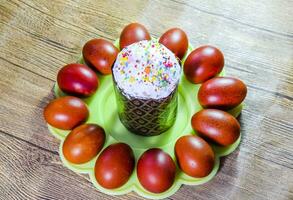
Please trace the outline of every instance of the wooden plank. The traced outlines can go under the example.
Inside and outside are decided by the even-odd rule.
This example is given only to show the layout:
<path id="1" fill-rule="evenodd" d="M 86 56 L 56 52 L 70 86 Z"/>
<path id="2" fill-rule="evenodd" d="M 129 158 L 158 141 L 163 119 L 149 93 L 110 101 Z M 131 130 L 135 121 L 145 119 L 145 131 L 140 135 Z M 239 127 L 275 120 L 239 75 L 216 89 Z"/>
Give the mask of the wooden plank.
<path id="1" fill-rule="evenodd" d="M 13 18 L 16 24 L 20 35 L 12 36 L 3 36 L 0 41 L 5 41 L 6 45 L 12 46 L 13 52 L 9 51 L 2 52 L 1 56 L 16 61 L 20 61 L 19 65 L 32 68 L 39 74 L 45 74 L 52 79 L 55 79 L 55 75 L 58 69 L 66 63 L 73 62 L 79 57 L 81 48 L 84 42 L 88 39 L 97 36 L 113 39 L 118 37 L 122 28 L 127 21 L 117 21 L 116 19 L 111 27 L 104 25 L 112 22 L 110 21 L 117 18 L 112 16 L 126 16 L 117 10 L 108 11 L 105 7 L 109 5 L 104 2 L 97 4 L 87 4 L 81 7 L 74 3 L 62 3 L 58 1 L 64 10 L 62 13 L 63 18 L 55 13 L 60 13 L 60 8 L 42 1 L 38 4 L 17 2 L 29 16 L 24 16 L 21 14 L 15 14 L 11 11 L 4 23 L 9 25 L 7 33 L 16 29 L 8 19 Z M 180 17 L 169 22 L 163 19 L 171 17 L 177 8 L 172 4 L 163 2 L 150 8 L 158 11 L 158 15 L 154 16 L 148 16 L 148 20 L 156 23 L 148 25 L 148 22 L 143 15 L 140 20 L 147 26 L 154 35 L 159 36 L 167 28 L 173 26 L 180 26 L 188 33 L 190 40 L 194 46 L 209 43 L 220 47 L 226 55 L 226 66 L 232 67 L 249 72 L 253 72 L 261 78 L 264 72 L 268 72 L 270 77 L 274 77 L 277 73 L 282 81 L 292 83 L 293 72 L 287 66 L 292 66 L 291 52 L 287 51 L 293 44 L 292 40 L 287 37 L 279 37 L 266 32 L 258 31 L 257 35 L 254 29 L 245 29 L 240 25 L 236 23 L 229 23 L 221 18 L 213 15 L 194 12 L 193 8 L 186 5 L 182 5 L 182 10 L 186 11 L 183 16 L 187 19 L 183 25 Z M 52 44 L 52 40 L 57 42 L 60 48 L 66 48 L 73 50 L 70 55 L 69 50 L 65 52 L 60 49 L 56 51 L 56 44 Z M 17 38 L 24 40 L 23 34 L 28 34 L 28 40 L 23 44 L 18 46 Z M 83 24 L 83 26 L 74 26 L 66 22 L 75 20 L 74 15 L 80 16 L 77 20 L 76 24 Z M 27 53 L 22 50 L 29 49 L 35 57 L 33 60 L 29 59 Z M 263 84 L 260 88 L 264 88 L 268 84 L 273 88 L 273 84 L 268 83 L 262 79 L 258 83 Z M 168 15 L 160 15 L 159 9 L 163 6 Z M 136 16 L 139 10 L 129 10 L 131 15 Z M 39 24 L 34 24 L 30 23 L 34 18 L 38 18 Z M 105 15 L 100 14 L 99 10 L 107 11 L 111 14 Z M 217 24 L 212 26 L 205 25 L 211 23 L 217 19 Z M 93 29 L 97 23 L 101 24 L 99 28 Z M 285 92 L 292 91 L 292 87 L 285 90 Z M 109 35 L 101 34 L 101 32 L 109 33 Z M 161 18 L 161 21 L 157 22 L 157 18 Z M 274 57 L 269 55 L 273 51 Z M 28 63 L 22 61 L 24 60 L 31 61 Z M 276 16 L 281 23 L 281 18 Z M 123 5 L 117 4 L 118 8 Z M 84 29 L 90 31 L 85 33 Z M 97 11 L 95 16 L 93 11 Z M 148 11 L 146 6 L 145 11 Z M 119 27 L 115 29 L 112 27 Z"/>
<path id="2" fill-rule="evenodd" d="M 292 199 L 293 194 L 290 190 L 293 184 L 292 179 L 292 174 L 290 169 L 284 168 L 277 165 L 268 165 L 266 161 L 259 158 L 252 154 L 242 153 L 242 146 L 238 151 L 226 158 L 222 159 L 223 164 L 218 175 L 211 181 L 203 185 L 194 187 L 190 186 L 185 186 L 179 190 L 179 192 L 172 196 L 173 199 L 219 199 L 223 200 L 228 199 L 243 199 L 247 200 L 260 199 Z M 269 174 L 271 179 L 266 176 Z M 232 166 L 238 166 L 236 167 L 231 167 Z"/>
<path id="3" fill-rule="evenodd" d="M 32 144 L 15 138 L 1 131 L 0 132 L 0 182 L 0 191 L 1 199 L 24 199 L 28 200 L 33 199 L 70 199 L 75 200 L 80 199 L 101 199 L 105 200 L 109 199 L 144 199 L 132 193 L 121 196 L 111 196 L 100 193 L 92 184 L 87 175 L 79 175 L 71 171 L 63 166 L 57 152 L 51 152 Z"/>
<path id="4" fill-rule="evenodd" d="M 30 143 L 15 138 L 1 131 L 0 134 L 0 162 L 1 174 L 0 179 L 1 183 L 0 188 L 2 192 L 1 196 L 4 199 L 41 199 L 90 199 L 94 198 L 105 199 L 142 199 L 133 193 L 117 197 L 105 195 L 100 193 L 94 188 L 86 175 L 78 175 L 63 166 L 56 152 L 51 152 Z M 289 169 L 278 165 L 267 164 L 266 160 L 261 160 L 253 154 L 247 154 L 240 149 L 227 158 L 222 160 L 223 164 L 218 175 L 211 181 L 206 184 L 199 186 L 184 186 L 174 195 L 169 199 L 204 199 L 208 198 L 215 199 L 237 199 L 239 196 L 242 199 L 265 199 L 274 198 L 278 199 L 293 198 L 293 193 L 288 192 L 293 183 L 293 176 Z M 271 179 L 267 178 L 266 171 L 270 171 Z"/>
<path id="5" fill-rule="evenodd" d="M 213 16 L 225 19 L 229 23 L 236 23 L 244 27 L 254 29 L 257 31 L 265 32 L 277 35 L 286 37 L 293 38 L 293 31 L 292 26 L 288 26 L 288 21 L 284 19 L 289 19 L 293 8 L 292 3 L 293 2 L 287 1 L 261 0 L 257 1 L 250 0 L 244 1 L 223 1 L 223 0 L 212 2 L 212 6 L 204 0 L 196 1 L 196 5 L 193 0 L 176 1 L 178 0 L 170 0 L 182 6 L 190 8 L 205 15 L 213 15 Z"/>

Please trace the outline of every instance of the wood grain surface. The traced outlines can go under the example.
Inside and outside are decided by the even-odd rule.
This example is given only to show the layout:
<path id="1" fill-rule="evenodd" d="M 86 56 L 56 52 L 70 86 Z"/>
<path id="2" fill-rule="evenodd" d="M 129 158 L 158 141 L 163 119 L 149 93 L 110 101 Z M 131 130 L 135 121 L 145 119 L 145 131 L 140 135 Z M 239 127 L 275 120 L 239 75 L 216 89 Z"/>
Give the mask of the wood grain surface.
<path id="1" fill-rule="evenodd" d="M 131 22 L 139 22 L 145 25 L 153 36 L 159 37 L 166 29 L 173 27 L 181 27 L 188 34 L 190 42 L 196 47 L 202 44 L 211 44 L 220 48 L 225 56 L 225 66 L 228 75 L 240 78 L 248 84 L 248 94 L 240 120 L 242 128 L 243 138 L 239 148 L 231 155 L 221 160 L 221 167 L 216 177 L 208 183 L 198 186 L 184 186 L 169 199 L 274 199 L 282 200 L 293 199 L 293 23 L 293 0 L 283 0 L 209 1 L 205 0 L 191 1 L 172 0 L 168 1 L 138 1 L 42 0 L 0 0 L 0 150 L 0 199 L 143 199 L 134 193 L 121 196 L 108 196 L 97 191 L 86 176 L 77 174 L 62 166 L 58 153 L 59 142 L 49 133 L 42 116 L 43 107 L 54 98 L 52 90 L 58 70 L 64 65 L 75 61 L 80 55 L 83 44 L 91 38 L 104 38 L 112 41 L 116 39 L 125 25 Z"/>

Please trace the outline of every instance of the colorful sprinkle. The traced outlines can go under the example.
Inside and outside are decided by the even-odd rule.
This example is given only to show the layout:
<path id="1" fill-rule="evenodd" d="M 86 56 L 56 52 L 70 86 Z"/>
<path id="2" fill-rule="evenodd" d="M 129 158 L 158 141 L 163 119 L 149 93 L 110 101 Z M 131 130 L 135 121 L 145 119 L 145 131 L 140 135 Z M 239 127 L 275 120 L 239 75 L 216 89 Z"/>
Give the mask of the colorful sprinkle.
<path id="1" fill-rule="evenodd" d="M 176 58 L 172 52 L 164 46 L 155 41 L 141 41 L 124 48 L 119 54 L 113 68 L 113 76 L 116 81 L 118 88 L 129 94 L 130 96 L 144 98 L 162 98 L 168 96 L 177 86 L 179 82 L 181 72 L 181 68 Z"/>

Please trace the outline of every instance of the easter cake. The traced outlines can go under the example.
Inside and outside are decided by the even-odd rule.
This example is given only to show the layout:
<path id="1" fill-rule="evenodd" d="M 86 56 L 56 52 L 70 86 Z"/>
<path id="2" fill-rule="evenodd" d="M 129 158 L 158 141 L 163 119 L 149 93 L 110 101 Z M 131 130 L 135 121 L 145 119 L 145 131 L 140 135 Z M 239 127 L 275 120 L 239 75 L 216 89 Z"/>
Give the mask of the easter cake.
<path id="1" fill-rule="evenodd" d="M 118 109 L 118 113 L 121 121 L 128 129 L 137 134 L 149 136 L 153 135 L 157 135 L 165 131 L 173 125 L 177 112 L 178 86 L 181 74 L 181 68 L 178 61 L 173 53 L 163 45 L 153 40 L 144 40 L 126 47 L 118 54 L 116 61 L 112 70 L 114 85 L 117 101 Z"/>

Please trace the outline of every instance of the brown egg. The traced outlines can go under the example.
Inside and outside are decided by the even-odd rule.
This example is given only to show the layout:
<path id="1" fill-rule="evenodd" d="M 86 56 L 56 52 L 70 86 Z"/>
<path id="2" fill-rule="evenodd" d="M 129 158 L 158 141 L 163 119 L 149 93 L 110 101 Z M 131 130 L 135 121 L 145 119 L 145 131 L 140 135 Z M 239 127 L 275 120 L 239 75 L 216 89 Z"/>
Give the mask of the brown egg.
<path id="1" fill-rule="evenodd" d="M 116 143 L 109 146 L 105 149 L 101 153 L 98 158 L 95 165 L 95 176 L 98 183 L 103 187 L 109 189 L 113 189 L 118 188 L 124 185 L 129 179 L 134 169 L 135 164 L 135 160 L 133 152 L 130 146 L 124 143 Z"/>
<path id="2" fill-rule="evenodd" d="M 63 146 L 63 154 L 66 159 L 70 162 L 76 164 L 80 164 L 85 163 L 91 160 L 92 159 L 99 153 L 103 146 L 105 141 L 105 133 L 103 128 L 95 124 L 84 124 L 75 128 L 69 133 L 64 141 Z"/>
<path id="3" fill-rule="evenodd" d="M 102 39 L 92 39 L 85 44 L 82 51 L 84 60 L 87 65 L 97 70 L 102 74 L 106 75 L 112 73 L 111 68 L 115 61 L 119 51 L 112 43 L 106 40 Z"/>
<path id="4" fill-rule="evenodd" d="M 119 40 L 120 45 L 120 49 L 122 49 L 127 46 L 134 43 L 138 42 L 142 40 L 150 40 L 151 38 L 150 34 L 144 26 L 138 23 L 131 23 L 125 27 L 121 33 L 120 38 L 120 42 Z"/>
<path id="5" fill-rule="evenodd" d="M 60 69 L 57 76 L 57 80 L 59 88 L 64 92 L 71 95 L 84 97 L 87 96 L 94 94 L 98 87 L 99 83 L 98 77 L 97 76 L 94 71 L 87 66 L 82 64 L 74 63 L 73 64 L 69 64 Z"/>
<path id="6" fill-rule="evenodd" d="M 187 79 L 191 82 L 196 84 L 204 82 L 220 73 L 222 71 L 224 64 L 224 57 L 221 51 L 215 47 L 207 45 L 208 46 L 202 46 L 192 51 L 188 56 L 185 61 L 184 66 L 184 73 Z"/>
<path id="7" fill-rule="evenodd" d="M 166 153 L 162 150 L 158 148 L 150 149 L 143 153 L 138 162 L 137 167 L 137 176 L 139 181 L 144 188 L 149 191 L 153 193 L 161 193 L 169 189 L 173 184 L 175 179 L 176 171 L 176 167 L 174 162 L 170 155 Z"/>
<path id="8" fill-rule="evenodd" d="M 205 108 L 214 108 L 223 110 L 227 110 L 235 107 L 239 105 L 245 98 L 247 93 L 247 89 L 245 84 L 240 80 L 235 78 L 225 77 L 216 77 L 214 78 L 209 80 L 202 84 L 199 90 L 198 95 L 198 99 L 200 104 Z"/>
<path id="9" fill-rule="evenodd" d="M 173 28 L 171 29 L 170 29 L 166 32 L 160 37 L 159 42 L 160 43 L 167 47 L 170 50 L 181 60 L 187 51 L 188 47 L 188 40 L 187 36 L 185 32 L 179 28 Z"/>
<path id="10" fill-rule="evenodd" d="M 201 138 L 197 136 L 193 135 L 185 135 L 187 136 L 183 136 L 178 139 L 175 145 L 175 153 L 178 163 L 179 166 L 182 171 L 188 175 L 197 178 L 201 178 L 206 176 L 210 174 L 213 169 L 215 161 L 215 156 L 213 151 L 209 144 Z"/>
<path id="11" fill-rule="evenodd" d="M 212 142 L 222 146 L 225 146 L 233 144 L 239 138 L 240 134 L 240 125 L 236 119 L 230 114 L 226 112 L 220 110 L 214 109 L 204 109 L 193 115 L 192 119 L 191 120 L 192 128 L 202 137 Z"/>
<path id="12" fill-rule="evenodd" d="M 85 103 L 80 99 L 76 97 L 70 96 L 64 96 L 66 97 L 61 97 L 52 101 L 45 107 L 44 112 L 44 117 L 47 122 L 47 123 L 56 128 L 62 129 L 65 130 L 70 130 L 84 122 L 88 118 L 89 112 L 87 107 Z"/>

